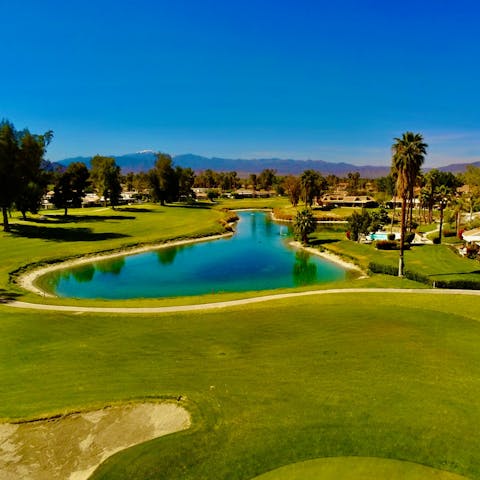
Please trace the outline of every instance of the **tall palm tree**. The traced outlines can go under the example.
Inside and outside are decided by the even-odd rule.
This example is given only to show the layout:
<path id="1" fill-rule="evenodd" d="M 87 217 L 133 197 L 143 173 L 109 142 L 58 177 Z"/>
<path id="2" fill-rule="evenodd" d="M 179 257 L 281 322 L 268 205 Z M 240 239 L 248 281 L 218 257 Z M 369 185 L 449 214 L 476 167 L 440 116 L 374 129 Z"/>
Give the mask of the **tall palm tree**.
<path id="1" fill-rule="evenodd" d="M 392 146 L 392 171 L 397 174 L 397 195 L 402 199 L 401 220 L 401 227 L 400 250 L 398 276 L 403 278 L 404 270 L 404 245 L 406 225 L 406 213 L 408 201 L 413 202 L 413 193 L 414 187 L 426 154 L 427 144 L 423 142 L 423 138 L 421 134 L 410 132 L 404 132 L 401 138 L 394 138 L 395 143 Z"/>

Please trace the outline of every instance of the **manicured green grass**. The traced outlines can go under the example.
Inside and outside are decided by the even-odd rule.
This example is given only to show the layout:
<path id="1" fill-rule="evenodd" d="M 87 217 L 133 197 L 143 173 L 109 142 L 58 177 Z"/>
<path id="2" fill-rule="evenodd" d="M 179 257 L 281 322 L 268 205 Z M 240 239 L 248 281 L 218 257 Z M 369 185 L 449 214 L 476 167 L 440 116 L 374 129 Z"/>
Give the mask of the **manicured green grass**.
<path id="1" fill-rule="evenodd" d="M 222 310 L 162 315 L 121 315 L 34 313 L 0 306 L 0 418 L 31 418 L 151 396 L 182 396 L 194 415 L 193 429 L 149 442 L 117 454 L 105 463 L 93 478 L 248 479 L 288 464 L 322 457 L 355 456 L 399 459 L 458 473 L 474 479 L 480 477 L 480 438 L 476 429 L 480 420 L 480 316 L 477 297 L 375 293 L 367 291 L 361 295 L 336 294 L 271 302 Z"/>
<path id="2" fill-rule="evenodd" d="M 64 313 L 27 311 L 0 305 L 0 417 L 6 419 L 30 419 L 150 397 L 178 397 L 192 411 L 194 423 L 190 430 L 142 444 L 114 456 L 101 467 L 94 478 L 249 479 L 285 465 L 323 457 L 360 456 L 404 460 L 480 479 L 480 440 L 476 432 L 480 417 L 480 366 L 478 297 L 366 293 L 359 295 L 338 294 L 277 301 L 213 311 L 156 315 Z M 179 238 L 224 232 L 222 206 L 199 208 L 162 207 L 147 205 L 114 211 L 101 209 L 72 211 L 69 223 L 57 216 L 26 222 L 14 220 L 14 233 L 0 235 L 0 289 L 21 292 L 7 283 L 9 272 L 27 264 Z M 383 252 L 345 240 L 343 226 L 317 231 L 316 243 L 365 264 L 377 257 L 396 264 L 398 252 Z M 443 245 L 407 251 L 407 265 L 442 275 L 460 272 L 456 257 Z M 252 296 L 254 292 L 213 295 L 188 299 L 145 300 L 117 302 L 124 306 L 149 306 L 213 301 Z M 369 279 L 353 280 L 334 286 L 415 286 L 415 282 L 377 275 Z M 243 201 L 242 208 L 259 206 L 248 201 Z M 80 306 L 84 301 L 65 300 Z"/>
<path id="3" fill-rule="evenodd" d="M 409 250 L 405 251 L 405 265 L 408 270 L 425 275 L 433 281 L 444 280 L 471 280 L 478 281 L 480 277 L 480 262 L 459 256 L 446 245 L 441 245 L 432 245 L 414 246 Z M 389 265 L 394 267 L 398 265 L 398 251 L 377 250 L 373 244 L 361 244 L 347 240 L 329 241 L 322 241 L 321 233 L 317 233 L 314 237 L 320 239 L 317 243 L 323 248 L 351 260 L 366 269 L 370 262 Z M 338 233 L 337 238 L 342 237 Z"/>
<path id="4" fill-rule="evenodd" d="M 354 457 L 341 457 L 339 458 L 327 458 L 308 461 L 286 466 L 256 477 L 254 480 L 301 480 L 310 479 L 333 480 L 370 480 L 374 479 L 429 480 L 460 480 L 466 478 L 448 472 L 444 472 L 413 463 L 386 459 Z"/>

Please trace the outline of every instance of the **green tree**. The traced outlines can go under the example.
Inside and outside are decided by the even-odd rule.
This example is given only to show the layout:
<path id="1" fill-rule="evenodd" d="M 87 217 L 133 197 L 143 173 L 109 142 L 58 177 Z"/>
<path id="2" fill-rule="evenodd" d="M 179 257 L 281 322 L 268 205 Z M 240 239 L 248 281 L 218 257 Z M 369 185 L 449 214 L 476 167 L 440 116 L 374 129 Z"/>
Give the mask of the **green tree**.
<path id="1" fill-rule="evenodd" d="M 283 186 L 286 193 L 293 207 L 297 206 L 300 198 L 301 192 L 301 184 L 299 178 L 292 175 L 289 175 L 284 178 L 283 182 Z"/>
<path id="2" fill-rule="evenodd" d="M 469 205 L 470 221 L 472 221 L 473 217 L 473 212 L 475 208 L 478 204 L 480 200 L 480 168 L 473 165 L 468 165 L 465 172 L 462 176 L 463 182 L 467 187 L 467 191 L 465 194 Z"/>
<path id="3" fill-rule="evenodd" d="M 179 167 L 181 166 L 176 166 L 175 171 L 178 181 L 178 195 L 190 199 L 194 197 L 193 187 L 195 182 L 195 174 L 193 170 L 189 167 L 185 168 Z"/>
<path id="4" fill-rule="evenodd" d="M 402 199 L 401 220 L 401 231 L 399 261 L 398 276 L 403 278 L 404 270 L 404 248 L 406 225 L 406 216 L 407 204 L 413 202 L 413 193 L 414 187 L 426 154 L 427 144 L 423 142 L 423 138 L 421 134 L 410 132 L 404 132 L 400 138 L 395 138 L 392 147 L 392 174 L 397 174 L 397 181 L 396 185 L 397 191 L 397 195 Z"/>
<path id="5" fill-rule="evenodd" d="M 257 184 L 258 181 L 257 176 L 255 173 L 249 175 L 249 182 L 252 188 L 254 197 L 256 196 Z"/>
<path id="6" fill-rule="evenodd" d="M 151 189 L 151 193 L 154 201 L 159 201 L 162 206 L 169 202 L 177 201 L 179 194 L 179 187 L 177 174 L 173 166 L 172 159 L 170 155 L 163 153 L 157 153 L 157 159 L 154 168 L 149 171 L 149 181 Z"/>
<path id="7" fill-rule="evenodd" d="M 263 169 L 258 176 L 258 184 L 259 188 L 265 190 L 270 191 L 273 187 L 273 185 L 277 183 L 276 170 L 272 169 Z"/>
<path id="8" fill-rule="evenodd" d="M 85 190 L 89 184 L 89 172 L 86 166 L 83 162 L 72 162 L 63 173 L 59 175 L 55 183 L 53 202 L 57 208 L 63 208 L 65 217 L 68 213 L 68 207 L 76 208 L 81 207 L 83 197 L 85 196 Z"/>
<path id="9" fill-rule="evenodd" d="M 370 231 L 375 230 L 378 224 L 372 225 L 373 220 L 371 216 L 367 211 L 363 211 L 359 213 L 355 211 L 347 218 L 348 224 L 348 230 L 350 234 L 349 238 L 353 241 L 359 241 L 362 234 L 365 235 L 369 233 Z M 379 220 L 376 218 L 375 222 Z"/>
<path id="10" fill-rule="evenodd" d="M 308 235 L 312 233 L 316 230 L 316 222 L 314 216 L 310 208 L 305 208 L 297 213 L 294 219 L 293 227 L 295 235 L 295 238 L 299 239 L 304 244 L 308 244 Z"/>
<path id="11" fill-rule="evenodd" d="M 311 207 L 315 198 L 319 196 L 326 190 L 327 184 L 326 180 L 317 172 L 313 170 L 307 170 L 302 173 L 300 180 L 302 189 L 303 197 L 306 207 Z"/>
<path id="12" fill-rule="evenodd" d="M 120 168 L 116 163 L 114 158 L 97 155 L 91 159 L 91 170 L 90 175 L 94 186 L 99 194 L 103 196 L 104 200 L 104 206 L 107 206 L 108 199 L 113 209 L 117 205 L 118 205 L 122 189 L 120 179 Z"/>
<path id="13" fill-rule="evenodd" d="M 347 193 L 350 195 L 358 195 L 359 190 L 360 186 L 360 173 L 358 172 L 349 172 L 347 175 Z"/>
<path id="14" fill-rule="evenodd" d="M 53 133 L 49 131 L 42 135 L 31 134 L 28 130 L 17 131 L 12 123 L 3 120 L 0 124 L 0 206 L 2 210 L 4 231 L 11 231 L 8 219 L 8 210 L 15 205 L 21 210 L 24 216 L 27 211 L 37 212 L 40 200 L 43 193 L 45 178 L 42 168 L 42 163 L 46 148 L 53 137 Z"/>

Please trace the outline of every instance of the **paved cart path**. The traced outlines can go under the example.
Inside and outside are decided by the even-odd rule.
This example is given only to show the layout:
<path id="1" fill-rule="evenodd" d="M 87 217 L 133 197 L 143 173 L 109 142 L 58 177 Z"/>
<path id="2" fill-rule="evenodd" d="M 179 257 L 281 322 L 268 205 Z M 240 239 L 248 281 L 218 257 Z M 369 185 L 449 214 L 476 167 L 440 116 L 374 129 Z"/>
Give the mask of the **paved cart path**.
<path id="1" fill-rule="evenodd" d="M 332 289 L 265 295 L 256 297 L 234 300 L 219 302 L 205 303 L 189 305 L 183 305 L 151 307 L 109 307 L 77 306 L 57 305 L 30 303 L 19 301 L 3 301 L 4 305 L 16 308 L 71 312 L 119 313 L 125 314 L 152 313 L 165 313 L 195 311 L 209 309 L 219 309 L 277 300 L 310 296 L 338 294 L 357 294 L 380 293 L 411 294 L 468 295 L 480 296 L 480 290 L 425 289 L 406 289 L 384 288 L 348 288 L 344 289 Z"/>

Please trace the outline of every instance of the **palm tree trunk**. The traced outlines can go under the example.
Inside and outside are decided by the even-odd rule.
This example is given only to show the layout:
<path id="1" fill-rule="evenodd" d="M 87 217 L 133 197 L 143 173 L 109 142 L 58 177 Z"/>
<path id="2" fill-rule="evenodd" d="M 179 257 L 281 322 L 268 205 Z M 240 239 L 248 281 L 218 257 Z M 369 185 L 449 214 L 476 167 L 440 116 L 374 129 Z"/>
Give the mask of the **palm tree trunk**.
<path id="1" fill-rule="evenodd" d="M 405 230 L 406 208 L 406 198 L 402 198 L 401 221 L 401 228 L 400 245 L 398 273 L 398 277 L 404 277 L 404 250 Z"/>
<path id="2" fill-rule="evenodd" d="M 390 233 L 394 232 L 393 231 L 393 228 L 395 216 L 396 210 L 396 194 L 393 198 L 393 209 L 391 222 L 390 229 Z"/>

